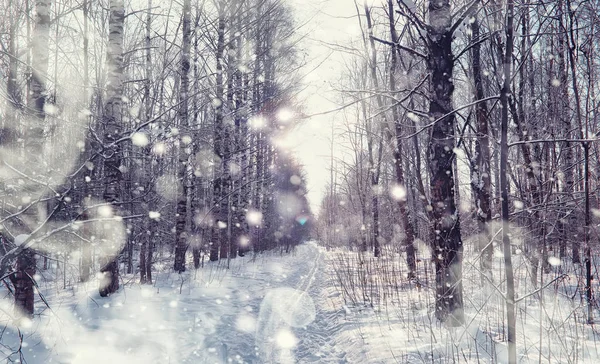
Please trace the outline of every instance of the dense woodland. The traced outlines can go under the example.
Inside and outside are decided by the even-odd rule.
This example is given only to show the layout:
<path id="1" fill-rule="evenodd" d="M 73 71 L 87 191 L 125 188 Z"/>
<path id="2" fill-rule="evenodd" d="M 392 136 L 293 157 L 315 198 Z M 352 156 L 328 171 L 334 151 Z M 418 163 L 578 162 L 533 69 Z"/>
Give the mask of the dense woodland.
<path id="1" fill-rule="evenodd" d="M 450 325 L 463 325 L 462 259 L 466 248 L 478 258 L 482 284 L 490 283 L 505 295 L 509 344 L 515 342 L 515 299 L 511 255 L 524 255 L 528 262 L 529 278 L 537 288 L 545 285 L 541 274 L 575 265 L 587 305 L 587 320 L 593 322 L 594 293 L 593 280 L 598 279 L 594 259 L 598 252 L 598 190 L 600 186 L 598 95 L 600 4 L 596 1 L 435 1 L 389 0 L 355 4 L 357 25 L 363 35 L 353 43 L 340 45 L 338 50 L 347 54 L 343 79 L 339 85 L 341 104 L 346 105 L 344 126 L 332 131 L 347 143 L 343 158 L 332 159 L 331 183 L 322 202 L 318 230 L 320 239 L 331 246 L 346 246 L 378 256 L 404 254 L 408 278 L 419 280 L 415 247 L 430 247 L 432 263 L 435 267 L 436 317 Z M 491 270 L 495 251 L 505 258 L 503 271 Z M 515 362 L 514 345 L 510 345 L 511 362 Z"/>
<path id="2" fill-rule="evenodd" d="M 226 261 L 247 253 L 279 248 L 287 250 L 309 238 L 312 217 L 306 198 L 305 176 L 292 154 L 277 147 L 279 136 L 295 126 L 302 110 L 294 101 L 299 63 L 295 51 L 294 25 L 287 6 L 279 1 L 212 1 L 173 3 L 106 1 L 9 1 L 2 2 L 1 63 L 3 79 L 1 149 L 2 246 L 1 275 L 10 279 L 17 306 L 32 315 L 36 269 L 45 269 L 53 262 L 78 265 L 79 279 L 84 282 L 99 271 L 104 275 L 99 294 L 106 296 L 118 290 L 120 270 L 138 274 L 141 282 L 152 284 L 153 262 L 167 254 L 176 273 L 201 266 L 205 259 Z"/>
<path id="3" fill-rule="evenodd" d="M 509 362 L 516 362 L 515 294 L 512 256 L 526 257 L 530 281 L 539 289 L 545 288 L 544 273 L 568 271 L 578 277 L 588 323 L 594 323 L 596 266 L 600 204 L 599 88 L 600 56 L 600 2 L 563 0 L 524 2 L 413 0 L 350 1 L 361 36 L 347 43 L 330 46 L 345 55 L 337 94 L 344 123 L 332 132 L 332 147 L 344 150 L 337 157 L 331 156 L 331 178 L 316 221 L 308 205 L 305 171 L 292 154 L 278 145 L 280 137 L 307 118 L 297 97 L 301 87 L 300 39 L 290 5 L 280 0 L 209 0 L 173 2 L 106 0 L 3 0 L 0 6 L 4 21 L 0 26 L 0 157 L 1 245 L 0 272 L 20 311 L 33 315 L 36 271 L 74 262 L 81 282 L 101 272 L 100 296 L 108 296 L 118 291 L 121 273 L 136 275 L 141 284 L 152 283 L 153 263 L 168 260 L 174 272 L 201 267 L 205 260 L 228 262 L 236 256 L 276 249 L 287 251 L 313 237 L 329 248 L 345 248 L 379 260 L 399 255 L 408 268 L 401 278 L 420 288 L 424 280 L 419 253 L 427 250 L 434 273 L 435 316 L 448 326 L 464 325 L 463 258 L 467 251 L 477 257 L 481 280 L 504 294 Z M 500 271 L 491 262 L 499 253 L 504 263 Z"/>

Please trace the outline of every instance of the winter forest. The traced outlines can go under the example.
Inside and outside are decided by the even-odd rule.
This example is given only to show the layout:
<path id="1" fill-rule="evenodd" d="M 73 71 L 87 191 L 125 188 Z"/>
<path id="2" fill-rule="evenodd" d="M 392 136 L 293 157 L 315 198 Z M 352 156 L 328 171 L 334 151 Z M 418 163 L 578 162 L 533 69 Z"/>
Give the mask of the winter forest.
<path id="1" fill-rule="evenodd" d="M 598 0 L 181 0 L 0 0 L 0 362 L 16 363 L 597 363 L 600 359 L 599 303 L 600 223 L 600 4 Z"/>

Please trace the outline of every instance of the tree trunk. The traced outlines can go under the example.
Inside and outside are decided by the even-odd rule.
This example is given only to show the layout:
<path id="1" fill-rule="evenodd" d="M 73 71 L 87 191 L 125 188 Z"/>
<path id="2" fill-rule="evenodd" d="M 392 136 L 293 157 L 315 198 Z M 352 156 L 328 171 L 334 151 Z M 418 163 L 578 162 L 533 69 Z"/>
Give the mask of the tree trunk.
<path id="1" fill-rule="evenodd" d="M 507 310 L 508 344 L 508 350 L 509 362 L 512 364 L 517 364 L 516 353 L 516 328 L 515 305 L 515 293 L 514 280 L 509 232 L 509 210 L 507 168 L 508 160 L 508 128 L 509 96 L 511 92 L 512 67 L 513 51 L 513 7 L 514 9 L 513 0 L 508 0 L 507 9 L 506 38 L 506 48 L 504 57 L 503 72 L 504 80 L 501 92 L 502 117 L 501 122 L 501 135 L 500 178 L 502 201 L 502 237 L 504 256 L 506 283 L 507 288 L 505 301 Z"/>
<path id="2" fill-rule="evenodd" d="M 228 203 L 226 195 L 229 192 L 226 149 L 227 149 L 228 138 L 227 127 L 224 123 L 223 106 L 224 93 L 223 64 L 223 58 L 225 51 L 225 28 L 226 24 L 225 9 L 225 4 L 222 2 L 218 4 L 218 27 L 216 59 L 216 93 L 213 103 L 215 110 L 214 138 L 215 154 L 219 159 L 215 164 L 214 182 L 213 189 L 213 202 L 211 205 L 213 209 L 214 223 L 212 229 L 212 234 L 210 252 L 210 261 L 216 261 L 220 258 L 226 258 L 227 254 L 224 248 L 226 245 L 224 229 L 227 225 Z"/>
<path id="3" fill-rule="evenodd" d="M 200 259 L 201 251 L 199 247 L 195 246 L 194 246 L 192 250 L 193 262 L 195 270 L 200 268 Z"/>
<path id="4" fill-rule="evenodd" d="M 183 137 L 187 136 L 187 132 L 189 124 L 188 119 L 188 100 L 190 59 L 191 41 L 191 0 L 184 0 L 182 12 L 182 48 L 180 70 L 180 75 L 181 79 L 179 93 L 179 129 L 182 136 L 179 140 L 179 157 L 177 169 L 178 179 L 182 185 L 182 191 L 178 191 L 178 197 L 176 211 L 176 242 L 174 262 L 174 270 L 180 273 L 185 271 L 185 260 L 188 244 L 189 233 L 186 229 L 186 223 L 188 200 L 189 180 L 188 176 L 190 147 L 185 144 Z"/>
<path id="5" fill-rule="evenodd" d="M 91 276 L 93 259 L 92 254 L 92 247 L 90 243 L 85 241 L 81 241 L 82 247 L 81 265 L 80 282 L 87 282 Z M 84 236 L 89 236 L 90 234 L 86 231 L 89 229 L 85 224 L 82 226 L 83 230 Z M 88 213 L 84 213 L 81 218 L 86 221 L 89 217 Z"/>
<path id="6" fill-rule="evenodd" d="M 15 306 L 16 312 L 18 316 L 33 316 L 34 310 L 34 291 L 33 276 L 36 270 L 35 252 L 31 249 L 24 249 L 17 257 L 15 265 L 15 272 L 10 277 L 14 286 Z"/>
<path id="7" fill-rule="evenodd" d="M 247 207 L 244 202 L 243 192 L 242 188 L 244 184 L 244 171 L 242 171 L 242 157 L 246 152 L 241 148 L 245 134 L 242 133 L 244 123 L 242 113 L 242 109 L 244 102 L 242 73 L 239 69 L 242 61 L 242 36 L 240 31 L 242 28 L 240 12 L 243 4 L 234 2 L 230 8 L 229 15 L 232 26 L 231 30 L 230 49 L 228 59 L 228 83 L 227 100 L 230 110 L 234 113 L 233 117 L 234 121 L 234 129 L 232 132 L 233 146 L 231 154 L 232 163 L 231 200 L 231 208 L 229 212 L 231 224 L 230 229 L 229 243 L 230 249 L 229 254 L 229 258 L 235 258 L 243 247 L 239 243 L 245 231 L 244 227 L 245 215 L 244 209 Z"/>
<path id="8" fill-rule="evenodd" d="M 238 246 L 238 254 L 243 257 L 249 250 L 249 240 L 250 227 L 246 220 L 246 214 L 249 207 L 251 196 L 250 189 L 251 169 L 249 165 L 249 159 L 250 152 L 248 151 L 249 137 L 248 116 L 243 114 L 236 116 L 239 123 L 238 140 L 237 146 L 239 153 L 241 153 L 240 161 L 239 194 L 240 198 L 240 202 L 237 207 L 238 221 L 240 225 L 240 235 L 236 242 Z M 238 101 L 236 105 L 236 110 L 249 110 L 251 105 L 248 94 L 250 77 L 248 73 L 237 72 L 239 76 L 238 85 Z M 242 56 L 243 38 L 239 36 L 237 46 L 238 58 L 238 62 L 242 63 Z M 242 22 L 242 17 L 238 16 L 238 29 L 242 29 L 246 24 Z M 249 59 L 250 48 L 245 48 L 245 57 Z M 247 1 L 245 4 L 245 11 L 249 13 Z"/>
<path id="9" fill-rule="evenodd" d="M 84 65 L 83 74 L 84 81 L 83 90 L 83 99 L 86 107 L 89 107 L 89 35 L 88 19 L 89 15 L 89 0 L 85 0 L 82 7 L 83 15 L 83 61 Z M 81 256 L 81 265 L 80 282 L 87 282 L 89 279 L 93 268 L 92 266 L 93 260 L 91 243 L 82 241 Z M 83 197 L 84 201 L 89 198 L 90 192 L 90 185 L 84 181 L 83 192 Z M 86 149 L 90 149 L 90 139 L 89 136 L 86 140 Z M 89 214 L 84 214 L 81 218 L 85 220 L 89 218 Z M 86 121 L 91 122 L 89 116 Z M 83 229 L 86 229 L 85 224 Z"/>
<path id="10" fill-rule="evenodd" d="M 405 236 L 404 243 L 408 268 L 408 278 L 412 279 L 416 278 L 416 258 L 414 245 L 415 233 L 408 211 L 408 199 L 400 197 L 397 200 L 399 211 L 401 221 L 405 231 Z M 394 162 L 396 177 L 396 182 L 399 188 L 408 189 L 404 176 L 402 142 L 403 132 L 397 104 L 392 106 L 393 121 L 395 126 L 396 139 L 394 155 Z M 391 62 L 389 79 L 391 92 L 396 92 L 396 80 L 398 57 L 395 47 L 391 48 Z M 394 44 L 399 42 L 394 19 L 394 9 L 392 0 L 388 0 L 388 17 L 392 42 Z"/>
<path id="11" fill-rule="evenodd" d="M 527 181 L 527 191 L 531 199 L 528 211 L 530 211 L 528 218 L 531 226 L 533 243 L 526 241 L 526 247 L 531 246 L 533 250 L 528 257 L 531 262 L 532 271 L 531 280 L 534 285 L 537 284 L 537 272 L 543 252 L 540 224 L 540 220 L 539 211 L 542 205 L 542 192 L 538 185 L 537 170 L 540 164 L 533 159 L 530 145 L 522 142 L 521 147 Z M 525 141 L 530 137 L 536 138 L 536 134 L 530 135 L 527 131 L 527 120 L 525 110 L 524 92 L 525 86 L 525 64 L 520 69 L 520 82 L 518 94 L 518 106 L 514 99 L 508 96 L 507 100 L 516 128 L 517 134 L 520 141 Z M 504 63 L 505 55 L 503 52 L 502 45 L 498 44 L 498 56 L 502 58 Z M 521 53 L 525 52 L 526 43 L 523 39 Z M 523 27 L 528 28 L 525 16 L 524 19 Z M 511 188 L 509 183 L 507 189 Z M 548 263 L 542 261 L 543 265 Z"/>
<path id="12" fill-rule="evenodd" d="M 152 76 L 151 30 L 152 22 L 152 0 L 148 0 L 147 5 L 145 37 L 145 69 L 144 96 L 144 114 L 145 122 L 149 122 L 152 117 L 152 103 L 150 99 L 151 92 Z M 143 228 L 144 230 L 141 235 L 141 241 L 139 261 L 140 275 L 140 284 L 152 283 L 151 279 L 148 275 L 148 266 L 151 266 L 151 254 L 149 257 L 149 245 L 152 244 L 153 234 L 153 227 L 156 223 L 149 219 L 145 219 Z M 146 181 L 150 184 L 149 189 L 149 194 L 150 198 L 154 198 L 153 178 L 154 173 L 152 152 L 150 146 L 146 146 L 144 150 L 146 158 L 144 160 L 144 169 L 146 173 Z M 153 202 L 148 202 L 148 207 L 149 213 L 153 211 L 155 206 Z"/>
<path id="13" fill-rule="evenodd" d="M 381 248 L 379 222 L 379 213 L 378 188 L 380 176 L 382 151 L 383 151 L 383 138 L 379 138 L 378 149 L 378 156 L 377 161 L 374 160 L 373 153 L 373 141 L 375 130 L 371 130 L 366 137 L 370 139 L 369 146 L 369 156 L 371 180 L 371 210 L 373 222 L 372 231 L 372 241 L 375 257 L 381 256 Z M 370 55 L 368 65 L 370 72 L 371 81 L 376 95 L 376 100 L 378 108 L 378 112 L 383 113 L 384 105 L 381 94 L 379 92 L 379 82 L 377 76 L 377 55 L 373 35 L 373 26 L 370 7 L 365 3 L 364 8 L 368 31 L 368 42 Z M 384 131 L 389 134 L 389 131 L 385 114 L 380 125 L 382 136 Z"/>
<path id="14" fill-rule="evenodd" d="M 581 102 L 578 81 L 577 59 L 576 61 L 578 49 L 576 37 L 574 28 L 578 26 L 574 24 L 575 10 L 570 0 L 566 0 L 566 7 L 568 14 L 569 22 L 569 26 L 566 30 L 568 35 L 567 40 L 568 51 L 571 74 L 572 89 L 574 94 L 576 122 L 577 121 L 576 126 L 579 132 L 578 137 L 583 140 L 584 136 L 583 129 L 584 128 Z M 572 246 L 572 262 L 576 264 L 581 262 L 579 248 L 579 240 L 574 238 Z M 587 176 L 583 176 L 583 181 Z"/>
<path id="15" fill-rule="evenodd" d="M 123 0 L 110 0 L 109 32 L 107 58 L 107 71 L 108 77 L 107 86 L 107 101 L 104 107 L 103 123 L 104 127 L 104 143 L 110 150 L 105 154 L 110 155 L 104 161 L 104 190 L 103 197 L 105 201 L 112 204 L 114 209 L 121 198 L 122 168 L 122 149 L 119 143 L 113 143 L 121 136 L 122 128 L 123 79 L 123 36 L 125 12 Z M 120 249 L 110 253 L 106 252 L 102 259 L 102 267 L 100 271 L 104 277 L 100 283 L 99 292 L 101 296 L 105 297 L 117 291 L 119 287 L 119 271 L 118 258 L 120 254 Z M 116 241 L 119 235 L 109 232 L 107 246 L 120 246 L 122 242 Z"/>
<path id="16" fill-rule="evenodd" d="M 450 326 L 458 326 L 464 323 L 462 279 L 462 262 L 463 246 L 461 238 L 459 217 L 455 202 L 455 191 L 453 165 L 455 140 L 455 115 L 453 114 L 452 99 L 454 88 L 452 76 L 454 64 L 452 49 L 451 10 L 449 0 L 436 1 L 430 0 L 429 5 L 429 19 L 428 36 L 430 40 L 429 46 L 428 69 L 431 75 L 431 85 L 432 89 L 429 108 L 429 116 L 434 122 L 429 144 L 429 165 L 431 176 L 431 206 L 432 210 L 434 258 L 436 269 L 436 318 Z"/>
<path id="17" fill-rule="evenodd" d="M 48 65 L 48 52 L 51 0 L 36 0 L 35 26 L 32 41 L 32 68 L 31 87 L 28 96 L 28 108 L 25 120 L 25 172 L 34 177 L 47 168 L 43 159 L 43 149 L 45 114 L 46 90 L 45 78 L 47 77 Z M 14 284 L 15 304 L 17 310 L 23 315 L 32 316 L 34 312 L 34 284 L 33 277 L 36 271 L 36 265 L 35 252 L 30 248 L 25 248 L 18 254 L 15 266 L 15 272 L 11 280 Z M 27 213 L 26 221 L 31 232 L 44 220 L 46 212 L 44 203 L 39 202 L 36 209 Z M 30 196 L 32 201 L 40 197 L 40 191 L 32 190 L 23 191 Z"/>
<path id="18" fill-rule="evenodd" d="M 16 122 L 15 118 L 16 112 L 21 106 L 21 99 L 18 90 L 18 61 L 16 45 L 17 37 L 17 32 L 19 23 L 17 19 L 13 19 L 10 24 L 9 33 L 9 42 L 8 46 L 9 60 L 9 66 L 7 84 L 6 88 L 10 106 L 8 111 L 7 120 L 4 124 L 10 126 L 12 122 Z M 2 145 L 6 146 L 6 142 L 2 138 Z M 4 136 L 0 134 L 0 138 Z M 4 129 L 3 133 L 7 131 Z"/>
<path id="19" fill-rule="evenodd" d="M 592 265 L 590 241 L 590 225 L 591 221 L 590 210 L 589 164 L 589 154 L 590 142 L 583 142 L 584 154 L 584 184 L 585 204 L 584 249 L 584 263 L 586 271 L 586 280 L 585 289 L 587 304 L 587 324 L 593 324 L 593 318 L 594 302 L 592 288 L 592 278 L 593 280 L 591 264 Z M 586 138 L 588 137 L 586 128 Z"/>
<path id="20" fill-rule="evenodd" d="M 153 227 L 151 227 L 150 232 L 150 236 L 147 248 L 147 256 L 145 260 L 146 265 L 139 268 L 141 269 L 145 269 L 146 271 L 146 283 L 151 284 L 152 284 L 152 269 L 153 255 L 154 247 L 155 231 Z"/>
<path id="21" fill-rule="evenodd" d="M 379 202 L 377 193 L 374 192 L 371 199 L 371 203 L 373 223 L 372 229 L 373 247 L 373 251 L 374 257 L 381 257 L 381 246 L 379 213 Z M 375 183 L 373 186 L 377 186 Z"/>
<path id="22" fill-rule="evenodd" d="M 472 186 L 475 193 L 477 212 L 477 218 L 480 235 L 479 238 L 479 248 L 481 252 L 480 262 L 480 266 L 483 272 L 490 275 L 492 266 L 493 252 L 492 237 L 489 228 L 489 224 L 491 220 L 491 203 L 490 199 L 491 191 L 491 172 L 490 163 L 491 159 L 489 146 L 488 113 L 487 104 L 484 102 L 480 102 L 475 106 L 476 112 L 476 120 L 477 138 L 475 146 L 475 155 L 472 167 Z M 471 26 L 473 47 L 472 50 L 472 65 L 475 94 L 475 100 L 481 100 L 485 98 L 481 65 L 481 52 L 479 22 L 475 14 L 474 20 Z"/>
<path id="23" fill-rule="evenodd" d="M 572 226 L 575 221 L 573 212 L 575 209 L 576 204 L 573 197 L 575 183 L 574 174 L 574 158 L 573 145 L 568 142 L 564 142 L 561 147 L 564 151 L 564 160 L 562 169 L 565 182 L 562 189 L 561 204 L 560 214 L 558 224 L 560 236 L 559 249 L 561 258 L 566 257 L 566 252 L 567 242 L 572 238 Z M 558 48 L 557 52 L 558 56 L 558 78 L 560 82 L 560 94 L 556 101 L 558 102 L 557 108 L 559 117 L 564 129 L 562 135 L 567 139 L 572 139 L 573 135 L 571 121 L 571 115 L 568 85 L 568 72 L 565 57 L 566 46 L 565 41 L 566 34 L 562 34 L 565 29 L 564 22 L 563 1 L 559 1 L 557 5 L 558 11 Z"/>
<path id="24" fill-rule="evenodd" d="M 140 238 L 142 242 L 141 243 L 139 257 L 140 279 L 140 284 L 146 284 L 147 282 L 146 267 L 147 245 L 148 245 L 147 241 L 147 237 L 143 236 L 141 234 Z M 143 235 L 147 235 L 147 232 L 143 232 Z"/>

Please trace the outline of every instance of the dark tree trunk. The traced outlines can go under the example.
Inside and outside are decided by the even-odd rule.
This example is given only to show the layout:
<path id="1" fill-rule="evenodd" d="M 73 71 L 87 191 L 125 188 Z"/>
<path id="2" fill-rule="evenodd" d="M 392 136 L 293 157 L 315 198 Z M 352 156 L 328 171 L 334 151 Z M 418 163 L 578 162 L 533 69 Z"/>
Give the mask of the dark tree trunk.
<path id="1" fill-rule="evenodd" d="M 228 142 L 227 127 L 224 122 L 223 107 L 224 94 L 223 59 L 225 52 L 225 30 L 226 24 L 225 7 L 225 3 L 219 3 L 218 8 L 219 13 L 218 20 L 217 48 L 216 55 L 217 64 L 216 69 L 217 73 L 216 78 L 216 96 L 214 100 L 215 113 L 214 140 L 215 154 L 219 159 L 215 164 L 215 172 L 213 190 L 213 198 L 212 209 L 215 219 L 212 229 L 212 234 L 210 250 L 210 260 L 214 261 L 227 256 L 227 247 L 224 238 L 227 235 L 223 232 L 227 225 L 227 198 L 226 194 L 229 192 L 227 164 L 226 146 Z"/>
<path id="2" fill-rule="evenodd" d="M 576 35 L 575 13 L 575 9 L 572 4 L 571 0 L 566 0 L 566 9 L 568 13 L 568 29 L 566 29 L 568 35 L 567 39 L 567 43 L 569 59 L 569 64 L 571 72 L 571 77 L 572 89 L 574 94 L 575 106 L 576 126 L 579 131 L 578 135 L 580 139 L 584 138 L 583 130 L 584 128 L 581 102 L 578 83 L 577 57 L 578 49 Z M 579 247 L 579 239 L 574 239 L 572 245 L 572 262 L 576 264 L 581 263 Z M 582 179 L 587 178 L 584 175 Z M 586 189 L 584 185 L 582 189 Z"/>
<path id="3" fill-rule="evenodd" d="M 415 234 L 413 225 L 408 212 L 408 200 L 399 196 L 397 200 L 400 217 L 405 233 L 404 243 L 408 268 L 408 278 L 412 279 L 416 278 L 416 258 L 414 245 Z M 402 139 L 403 135 L 402 124 L 399 118 L 398 105 L 392 106 L 393 121 L 395 126 L 396 138 L 394 157 L 394 161 L 396 182 L 399 188 L 407 189 L 404 175 Z M 397 50 L 392 46 L 391 55 L 390 78 L 390 91 L 396 92 L 396 78 L 398 58 Z M 398 36 L 395 26 L 394 13 L 394 9 L 392 0 L 388 0 L 388 17 L 392 42 L 394 44 L 398 43 Z"/>
<path id="4" fill-rule="evenodd" d="M 587 305 L 587 324 L 593 324 L 593 318 L 594 302 L 592 288 L 592 281 L 593 277 L 592 272 L 592 263 L 590 241 L 590 225 L 591 221 L 590 210 L 590 203 L 589 162 L 589 154 L 590 142 L 583 142 L 584 154 L 584 184 L 585 204 L 584 249 L 584 263 L 586 271 L 586 280 L 585 289 Z M 588 138 L 587 131 L 586 129 L 586 138 Z"/>
<path id="5" fill-rule="evenodd" d="M 488 119 L 488 110 L 486 102 L 478 102 L 475 107 L 476 111 L 476 123 L 477 137 L 475 145 L 475 154 L 472 166 L 472 185 L 476 200 L 476 211 L 479 230 L 479 248 L 481 252 L 480 262 L 480 266 L 483 272 L 490 275 L 492 265 L 493 253 L 492 236 L 490 232 L 489 225 L 491 218 L 491 173 L 490 162 L 491 160 L 489 142 Z M 472 66 L 475 94 L 475 101 L 485 99 L 481 63 L 481 52 L 479 22 L 475 14 L 474 20 L 471 26 L 473 47 L 472 50 Z"/>
<path id="6" fill-rule="evenodd" d="M 508 180 L 507 176 L 508 172 L 508 129 L 509 99 L 511 90 L 513 48 L 514 41 L 513 34 L 513 26 L 514 10 L 513 0 L 508 0 L 507 9 L 506 38 L 506 48 L 504 56 L 503 73 L 504 80 L 501 92 L 502 117 L 501 122 L 501 134 L 500 179 L 502 203 L 502 239 L 504 256 L 506 283 L 507 288 L 505 301 L 507 310 L 508 352 L 509 362 L 512 364 L 517 364 L 516 353 L 516 328 L 515 305 L 515 292 L 514 279 L 509 232 L 509 205 Z"/>
<path id="7" fill-rule="evenodd" d="M 380 231 L 379 224 L 380 226 L 379 219 L 379 202 L 378 197 L 375 192 L 372 197 L 372 210 L 373 224 L 372 229 L 373 247 L 373 251 L 374 257 L 381 257 L 381 249 L 380 234 L 379 236 Z"/>
<path id="8" fill-rule="evenodd" d="M 141 269 L 145 269 L 146 271 L 146 283 L 151 284 L 152 284 L 152 266 L 153 260 L 154 242 L 155 234 L 154 229 L 151 229 L 150 239 L 148 243 L 147 250 L 147 256 L 145 260 L 146 265 L 139 268 Z"/>
<path id="9" fill-rule="evenodd" d="M 14 291 L 16 308 L 20 311 L 17 313 L 26 316 L 33 316 L 34 310 L 34 291 L 33 276 L 36 270 L 35 252 L 31 249 L 24 249 L 17 257 L 15 265 L 15 273 L 10 277 L 14 287 Z"/>
<path id="10" fill-rule="evenodd" d="M 433 1 L 429 2 L 430 24 L 428 28 L 429 46 L 428 69 L 431 75 L 431 96 L 429 108 L 429 117 L 435 121 L 432 129 L 429 146 L 429 164 L 431 179 L 431 202 L 433 222 L 433 251 L 436 270 L 436 318 L 450 326 L 457 326 L 464 324 L 462 277 L 462 262 L 463 246 L 461 238 L 459 217 L 455 202 L 455 190 L 453 165 L 455 140 L 455 116 L 452 112 L 453 78 L 454 63 L 452 49 L 451 13 L 449 0 Z"/>
<path id="11" fill-rule="evenodd" d="M 250 249 L 250 227 L 246 220 L 246 214 L 250 206 L 251 196 L 250 181 L 252 177 L 251 173 L 252 169 L 249 164 L 251 155 L 248 149 L 250 145 L 250 137 L 248 121 L 248 115 L 242 114 L 238 116 L 239 122 L 239 139 L 238 148 L 241 153 L 241 158 L 240 167 L 241 171 L 240 176 L 240 203 L 238 207 L 239 222 L 241 225 L 240 236 L 237 241 L 239 256 L 244 256 Z M 240 110 L 248 110 L 251 108 L 250 87 L 250 73 L 246 73 L 238 72 L 239 77 L 238 100 L 236 107 Z M 238 60 L 244 57 L 249 60 L 251 48 L 244 48 L 244 37 L 239 37 L 237 46 Z M 238 29 L 242 29 L 247 25 L 248 17 L 238 16 Z M 249 6 L 249 2 L 244 2 L 244 13 L 250 14 Z M 242 48 L 245 52 L 242 56 Z"/>
<path id="12" fill-rule="evenodd" d="M 574 154 L 573 150 L 574 146 L 568 142 L 564 142 L 561 147 L 564 151 L 563 169 L 565 181 L 562 190 L 560 213 L 558 222 L 559 234 L 559 256 L 563 259 L 566 255 L 567 242 L 572 239 L 572 226 L 575 222 L 574 215 L 575 206 L 576 204 L 573 197 L 575 183 L 574 178 Z M 571 121 L 571 112 L 569 99 L 568 80 L 568 72 L 565 58 L 566 44 L 565 40 L 566 34 L 561 33 L 565 31 L 564 20 L 564 5 L 563 1 L 559 1 L 557 5 L 558 31 L 557 39 L 558 47 L 557 51 L 558 59 L 558 78 L 560 82 L 560 94 L 557 100 L 557 113 L 563 127 L 563 134 L 566 139 L 571 139 L 573 135 Z"/>
<path id="13" fill-rule="evenodd" d="M 192 252 L 194 268 L 197 269 L 201 268 L 200 267 L 200 262 L 201 250 L 197 247 L 193 247 Z"/>
<path id="14" fill-rule="evenodd" d="M 229 11 L 230 23 L 232 24 L 229 55 L 228 56 L 228 79 L 227 102 L 231 111 L 233 111 L 234 127 L 232 133 L 233 145 L 230 155 L 234 169 L 231 179 L 231 200 L 229 214 L 229 258 L 233 258 L 237 257 L 240 247 L 239 241 L 244 232 L 244 220 L 245 222 L 244 205 L 242 191 L 244 173 L 242 170 L 242 156 L 245 152 L 242 148 L 242 142 L 244 138 L 242 131 L 243 118 L 241 113 L 244 102 L 243 92 L 242 73 L 238 68 L 242 58 L 242 45 L 240 12 L 243 4 L 235 2 L 230 7 Z"/>
<path id="15" fill-rule="evenodd" d="M 132 274 L 133 272 L 133 261 L 134 249 L 135 241 L 133 240 L 128 239 L 127 244 L 127 274 Z"/>
<path id="16" fill-rule="evenodd" d="M 141 236 L 142 243 L 141 244 L 139 257 L 140 279 L 140 284 L 144 284 L 147 283 L 146 267 L 147 245 L 148 245 L 147 241 L 147 237 Z"/>
<path id="17" fill-rule="evenodd" d="M 180 273 L 185 271 L 185 259 L 188 246 L 188 232 L 186 228 L 186 220 L 188 212 L 189 176 L 188 178 L 189 162 L 189 147 L 185 145 L 181 137 L 179 146 L 178 179 L 182 185 L 182 190 L 178 192 L 178 197 L 176 209 L 176 242 L 174 262 L 174 270 Z M 190 0 L 184 0 L 182 12 L 182 48 L 180 70 L 180 74 L 181 80 L 179 94 L 179 124 L 182 135 L 185 136 L 189 125 L 188 118 L 188 101 L 189 81 L 191 38 L 191 4 Z"/>
<path id="18" fill-rule="evenodd" d="M 367 131 L 369 140 L 369 156 L 372 193 L 371 200 L 371 209 L 373 224 L 371 232 L 374 256 L 378 258 L 381 254 L 381 249 L 379 219 L 379 203 L 376 189 L 377 190 L 380 178 L 381 164 L 381 160 L 383 148 L 383 138 L 379 138 L 377 161 L 375 161 L 373 154 L 373 140 L 376 134 L 374 134 L 377 129 L 381 129 L 381 134 L 389 132 L 386 118 L 383 115 L 380 127 Z M 383 113 L 384 105 L 383 100 L 379 88 L 379 82 L 377 74 L 377 55 L 373 33 L 373 23 L 369 6 L 365 3 L 364 8 L 368 31 L 368 40 L 370 55 L 368 67 L 370 72 L 371 81 L 375 91 L 378 111 Z"/>
<path id="19" fill-rule="evenodd" d="M 83 75 L 84 80 L 83 91 L 83 98 L 85 105 L 89 106 L 89 34 L 88 25 L 89 7 L 90 5 L 89 0 L 84 0 L 83 5 L 83 59 L 84 64 Z M 82 241 L 81 252 L 81 265 L 80 282 L 87 282 L 91 276 L 93 260 L 91 243 Z M 83 192 L 84 200 L 90 196 L 90 187 L 88 183 L 84 183 Z M 86 138 L 86 149 L 91 149 L 89 138 Z M 84 213 L 82 219 L 87 220 L 89 217 L 88 213 Z M 83 230 L 87 230 L 87 228 L 84 224 Z M 87 120 L 90 121 L 89 117 Z"/>
<path id="20" fill-rule="evenodd" d="M 114 258 L 107 263 L 101 268 L 101 272 L 104 278 L 99 289 L 99 293 L 101 297 L 106 297 L 116 292 L 119 288 L 119 270 L 117 258 Z"/>
<path id="21" fill-rule="evenodd" d="M 150 98 L 151 94 L 152 74 L 151 34 L 152 18 L 152 0 L 148 0 L 146 13 L 145 52 L 145 73 L 146 79 L 144 83 L 144 92 L 145 108 L 144 113 L 145 121 L 148 122 L 152 119 L 152 102 Z M 154 237 L 154 230 L 155 222 L 150 219 L 146 219 L 143 226 L 144 230 L 141 235 L 141 243 L 139 260 L 140 278 L 140 284 L 151 284 L 152 282 L 150 271 L 151 271 L 151 264 L 152 256 L 150 247 Z M 144 151 L 145 156 L 144 164 L 148 186 L 150 199 L 154 198 L 155 189 L 153 179 L 154 175 L 153 160 L 151 146 L 145 146 Z M 153 212 L 156 206 L 152 200 L 147 204 L 149 212 Z"/>
<path id="22" fill-rule="evenodd" d="M 90 278 L 92 271 L 92 264 L 93 260 L 92 253 L 92 247 L 90 243 L 83 241 L 81 250 L 82 254 L 81 259 L 81 265 L 80 282 L 87 282 Z M 87 231 L 88 227 L 84 224 L 83 227 L 85 236 L 88 236 Z M 82 220 L 87 220 L 89 216 L 86 212 L 82 216 Z"/>

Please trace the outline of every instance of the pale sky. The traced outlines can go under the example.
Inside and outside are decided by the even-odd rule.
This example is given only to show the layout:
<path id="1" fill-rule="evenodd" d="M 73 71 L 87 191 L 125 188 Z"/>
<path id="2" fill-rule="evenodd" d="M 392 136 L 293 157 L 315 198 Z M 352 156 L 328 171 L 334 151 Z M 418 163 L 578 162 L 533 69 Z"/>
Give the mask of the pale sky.
<path id="1" fill-rule="evenodd" d="M 304 81 L 308 86 L 298 98 L 306 100 L 306 111 L 308 115 L 336 109 L 340 106 L 336 102 L 336 92 L 332 89 L 342 76 L 344 58 L 348 56 L 334 50 L 326 44 L 343 44 L 353 37 L 359 36 L 359 28 L 357 23 L 354 0 L 289 0 L 295 8 L 297 24 L 306 24 L 298 32 L 307 35 L 301 46 L 308 54 L 308 64 L 304 72 L 309 73 Z M 310 117 L 290 137 L 290 143 L 299 160 L 305 167 L 308 177 L 309 198 L 313 212 L 318 213 L 318 207 L 330 180 L 331 137 L 332 125 L 337 126 L 342 125 L 341 112 Z M 334 150 L 334 156 L 339 156 L 339 150 Z"/>

